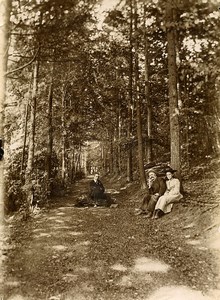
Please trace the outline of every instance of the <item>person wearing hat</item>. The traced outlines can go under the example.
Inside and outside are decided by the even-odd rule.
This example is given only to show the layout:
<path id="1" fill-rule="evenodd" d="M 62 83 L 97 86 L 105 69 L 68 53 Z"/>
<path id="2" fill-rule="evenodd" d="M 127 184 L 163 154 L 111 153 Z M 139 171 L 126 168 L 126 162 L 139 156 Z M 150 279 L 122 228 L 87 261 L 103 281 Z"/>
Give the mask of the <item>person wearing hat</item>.
<path id="1" fill-rule="evenodd" d="M 102 183 L 99 179 L 99 174 L 97 173 L 94 174 L 94 178 L 90 183 L 90 196 L 93 201 L 94 199 L 95 204 L 97 205 L 101 203 L 105 198 L 105 193 L 104 195 L 105 189 Z"/>
<path id="2" fill-rule="evenodd" d="M 179 179 L 174 177 L 174 173 L 177 171 L 170 168 L 166 170 L 166 179 L 167 177 L 166 184 L 166 190 L 164 194 L 165 195 L 160 196 L 155 206 L 155 210 L 154 213 L 153 218 L 156 219 L 160 218 L 163 215 L 171 212 L 173 205 L 173 203 L 178 202 L 183 198 L 183 196 L 180 191 L 181 186 L 180 181 Z"/>
<path id="3" fill-rule="evenodd" d="M 136 215 L 145 214 L 146 214 L 146 217 L 150 218 L 153 214 L 155 206 L 159 197 L 163 195 L 166 189 L 166 187 L 165 182 L 163 178 L 158 177 L 156 171 L 151 169 L 151 170 L 148 171 L 148 183 L 149 193 L 146 195 L 144 197 L 140 208 L 136 214 Z"/>

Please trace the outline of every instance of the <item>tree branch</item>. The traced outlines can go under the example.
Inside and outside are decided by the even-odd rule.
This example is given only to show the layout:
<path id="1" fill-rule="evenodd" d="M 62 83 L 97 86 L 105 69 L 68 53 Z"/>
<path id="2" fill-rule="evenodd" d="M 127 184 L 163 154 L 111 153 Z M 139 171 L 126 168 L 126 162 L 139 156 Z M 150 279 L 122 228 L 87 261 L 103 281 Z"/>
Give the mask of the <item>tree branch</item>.
<path id="1" fill-rule="evenodd" d="M 19 67 L 13 70 L 9 71 L 5 73 L 6 76 L 10 74 L 14 73 L 25 68 L 31 64 L 36 58 L 39 52 L 39 48 L 40 49 L 39 47 L 35 54 L 33 58 L 27 63 L 22 66 Z"/>

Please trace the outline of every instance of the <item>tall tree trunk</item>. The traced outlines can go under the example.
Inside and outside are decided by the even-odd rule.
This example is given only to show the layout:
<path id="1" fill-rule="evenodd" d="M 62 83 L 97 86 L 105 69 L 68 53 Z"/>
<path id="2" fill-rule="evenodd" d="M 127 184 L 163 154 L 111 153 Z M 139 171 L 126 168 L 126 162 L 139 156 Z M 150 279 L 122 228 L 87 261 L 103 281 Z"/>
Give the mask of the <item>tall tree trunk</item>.
<path id="1" fill-rule="evenodd" d="M 78 164 L 77 169 L 80 173 L 81 169 L 81 165 L 82 157 L 81 151 L 81 147 L 79 147 L 79 148 L 78 152 L 79 150 L 78 155 Z"/>
<path id="2" fill-rule="evenodd" d="M 5 97 L 6 83 L 6 79 L 5 74 L 7 70 L 8 55 L 9 41 L 10 19 L 11 6 L 12 0 L 4 1 L 6 0 L 0 0 L 0 18 L 1 22 L 0 31 L 0 148 L 3 147 L 4 133 L 4 107 Z M 3 158 L 0 162 L 0 217 L 1 223 L 4 219 L 3 215 L 4 213 L 4 162 Z"/>
<path id="3" fill-rule="evenodd" d="M 75 175 L 79 170 L 79 160 L 80 160 L 78 151 L 78 149 L 75 153 L 74 166 L 75 164 Z"/>
<path id="4" fill-rule="evenodd" d="M 189 170 L 190 166 L 189 144 L 189 118 L 188 114 L 189 104 L 189 99 L 188 82 L 188 78 L 187 73 L 185 73 L 184 78 L 184 89 L 185 107 L 185 112 L 184 116 L 185 122 L 185 153 L 184 162 L 185 160 L 187 170 Z"/>
<path id="5" fill-rule="evenodd" d="M 113 174 L 114 170 L 114 156 L 113 141 L 113 135 L 110 135 L 110 147 L 109 160 L 109 164 L 110 174 Z"/>
<path id="6" fill-rule="evenodd" d="M 48 118 L 47 116 L 48 122 L 48 137 L 47 150 L 46 163 L 47 183 L 47 190 L 48 198 L 51 194 L 52 190 L 52 162 L 53 142 L 53 87 L 54 67 L 55 55 L 55 51 L 53 48 L 53 62 L 51 67 L 49 84 L 48 99 Z"/>
<path id="7" fill-rule="evenodd" d="M 115 98 L 117 103 L 116 112 L 117 117 L 116 118 L 116 126 L 114 132 L 114 154 L 115 162 L 115 173 L 118 175 L 120 175 L 121 171 L 121 149 L 120 145 L 121 131 L 121 98 L 120 91 L 117 85 L 118 80 L 119 80 L 118 68 L 116 65 L 115 76 L 115 80 L 116 86 L 115 84 L 115 89 L 114 94 L 115 92 Z"/>
<path id="8" fill-rule="evenodd" d="M 62 135 L 61 155 L 61 177 L 64 185 L 65 181 L 66 168 L 65 161 L 65 151 L 66 137 L 65 120 L 65 104 L 66 90 L 66 86 L 65 83 L 63 87 L 62 104 L 62 115 L 61 119 Z"/>
<path id="9" fill-rule="evenodd" d="M 171 142 L 170 140 L 171 160 L 171 166 L 176 170 L 180 171 L 180 140 L 179 117 L 178 103 L 177 82 L 177 77 L 176 56 L 176 52 L 175 29 L 175 12 L 174 12 L 176 8 L 175 4 L 175 0 L 167 0 L 166 9 L 166 18 L 167 38 L 168 60 L 169 84 L 169 105 L 170 127 L 170 136 Z"/>
<path id="10" fill-rule="evenodd" d="M 118 135 L 117 131 L 118 129 L 116 124 L 116 128 L 113 129 L 113 144 L 112 142 L 113 148 L 113 154 L 112 158 L 113 164 L 113 174 L 116 175 L 118 174 L 118 148 L 117 141 L 118 143 L 117 139 Z"/>
<path id="11" fill-rule="evenodd" d="M 34 194 L 33 193 L 33 187 L 32 180 L 34 156 L 35 140 L 35 126 L 36 106 L 37 89 L 38 81 L 39 61 L 38 59 L 34 62 L 33 78 L 32 95 L 30 105 L 31 110 L 30 115 L 30 130 L 29 141 L 28 156 L 26 172 L 25 183 L 27 187 L 27 209 L 30 210 L 32 203 Z"/>
<path id="12" fill-rule="evenodd" d="M 107 154 L 106 143 L 104 140 L 102 143 L 102 169 L 104 173 L 107 173 L 108 169 L 107 160 Z"/>
<path id="13" fill-rule="evenodd" d="M 75 149 L 73 148 L 71 152 L 71 182 L 75 181 L 74 180 L 75 168 L 75 163 L 74 159 L 75 155 Z"/>
<path id="14" fill-rule="evenodd" d="M 132 162 L 133 154 L 131 142 L 132 132 L 132 114 L 133 94 L 133 41 L 132 43 L 133 35 L 133 0 L 130 0 L 129 5 L 130 3 L 130 26 L 129 33 L 130 53 L 130 59 L 129 63 L 130 67 L 129 74 L 129 87 L 128 106 L 128 119 L 127 117 L 128 122 L 127 131 L 127 135 L 129 146 L 128 150 L 127 163 L 127 181 L 132 183 L 133 179 L 133 171 Z"/>
<path id="15" fill-rule="evenodd" d="M 122 125 L 121 110 L 121 101 L 120 96 L 119 94 L 118 103 L 119 101 L 118 106 L 118 131 L 117 129 L 118 133 L 118 144 L 117 148 L 118 156 L 118 173 L 120 176 L 121 172 L 121 146 L 120 142 L 121 138 L 121 129 Z"/>
<path id="16" fill-rule="evenodd" d="M 24 130 L 24 134 L 23 147 L 22 152 L 21 169 L 21 179 L 22 181 L 24 176 L 23 173 L 25 167 L 24 165 L 25 157 L 26 148 L 27 136 L 27 126 L 28 122 L 29 108 L 30 107 L 29 100 L 26 105 L 25 118 Z"/>
<path id="17" fill-rule="evenodd" d="M 212 119 L 214 123 L 214 134 L 213 139 L 214 147 L 214 151 L 217 156 L 220 156 L 220 134 L 219 136 L 220 120 L 219 118 L 220 114 L 220 81 L 219 76 L 217 79 L 216 77 L 217 95 L 217 96 L 215 100 L 214 101 L 214 105 L 212 106 L 213 112 L 213 117 Z"/>
<path id="18" fill-rule="evenodd" d="M 145 97 L 147 105 L 147 161 L 149 164 L 152 160 L 152 105 L 150 96 L 149 85 L 149 62 L 148 58 L 149 54 L 149 43 L 148 39 L 147 28 L 145 24 L 146 18 L 146 4 L 144 7 L 144 29 L 145 27 L 144 35 L 145 45 L 144 43 L 145 63 Z"/>
<path id="19" fill-rule="evenodd" d="M 48 138 L 47 153 L 46 162 L 47 182 L 47 189 L 48 195 L 49 197 L 51 193 L 52 183 L 51 181 L 52 177 L 52 161 L 53 141 L 53 97 L 53 70 L 51 76 L 51 81 L 49 86 L 48 99 Z"/>
<path id="20" fill-rule="evenodd" d="M 81 170 L 85 175 L 86 177 L 87 175 L 87 150 L 88 149 L 84 148 L 83 149 L 81 152 L 81 158 L 82 156 L 81 165 Z"/>
<path id="21" fill-rule="evenodd" d="M 105 152 L 104 143 L 102 140 L 101 145 L 101 154 L 102 168 L 103 173 L 105 170 Z"/>
<path id="22" fill-rule="evenodd" d="M 135 42 L 135 70 L 135 91 L 136 109 L 137 129 L 138 149 L 138 161 L 140 180 L 142 190 L 143 189 L 147 188 L 145 172 L 144 167 L 144 159 L 143 142 L 142 127 L 141 106 L 140 96 L 139 89 L 139 72 L 138 51 L 138 45 L 137 32 L 138 28 L 137 23 L 137 0 L 135 0 L 135 18 L 134 27 L 136 35 Z"/>

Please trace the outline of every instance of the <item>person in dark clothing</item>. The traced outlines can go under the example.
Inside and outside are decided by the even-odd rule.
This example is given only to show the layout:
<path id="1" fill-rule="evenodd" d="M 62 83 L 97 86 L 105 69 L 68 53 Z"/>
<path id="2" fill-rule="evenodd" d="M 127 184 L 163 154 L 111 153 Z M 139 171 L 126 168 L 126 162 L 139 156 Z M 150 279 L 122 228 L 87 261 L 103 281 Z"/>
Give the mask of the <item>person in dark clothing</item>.
<path id="1" fill-rule="evenodd" d="M 136 214 L 138 215 L 142 214 L 146 214 L 146 217 L 150 218 L 153 214 L 155 206 L 159 197 L 163 195 L 164 194 L 166 190 L 166 186 L 165 181 L 163 178 L 157 177 L 157 175 L 155 171 L 154 170 L 150 170 L 148 174 L 148 183 L 149 193 L 143 198 L 142 203 L 140 208 Z"/>
<path id="2" fill-rule="evenodd" d="M 2 160 L 4 155 L 3 144 L 1 137 L 0 139 L 0 160 Z"/>
<path id="3" fill-rule="evenodd" d="M 4 155 L 4 151 L 0 146 L 0 160 L 2 160 Z"/>
<path id="4" fill-rule="evenodd" d="M 105 193 L 104 195 L 105 189 L 102 183 L 99 179 L 99 174 L 97 173 L 94 174 L 94 178 L 90 183 L 90 195 L 92 199 L 96 203 L 94 204 L 99 205 L 101 200 L 105 199 Z"/>

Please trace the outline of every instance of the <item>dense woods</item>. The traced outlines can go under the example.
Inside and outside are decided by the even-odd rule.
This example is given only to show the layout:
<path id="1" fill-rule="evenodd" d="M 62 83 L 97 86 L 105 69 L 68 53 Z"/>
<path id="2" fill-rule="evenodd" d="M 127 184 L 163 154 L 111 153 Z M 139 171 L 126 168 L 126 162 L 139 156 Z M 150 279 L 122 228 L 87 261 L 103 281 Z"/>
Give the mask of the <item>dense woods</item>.
<path id="1" fill-rule="evenodd" d="M 105 13 L 105 20 L 101 22 L 100 1 L 56 0 L 12 1 L 10 24 L 7 29 L 10 35 L 7 39 L 8 61 L 6 74 L 7 84 L 7 92 L 4 107 L 4 138 L 6 181 L 6 211 L 22 210 L 28 212 L 37 203 L 45 205 L 50 197 L 68 189 L 69 184 L 96 169 L 103 174 L 125 177 L 128 181 L 139 180 L 141 188 L 146 188 L 145 168 L 148 163 L 168 163 L 183 174 L 187 174 L 193 167 L 204 166 L 210 167 L 210 162 L 218 156 L 220 144 L 219 130 L 219 33 L 220 21 L 217 1 L 195 0 L 128 0 L 120 2 Z"/>

